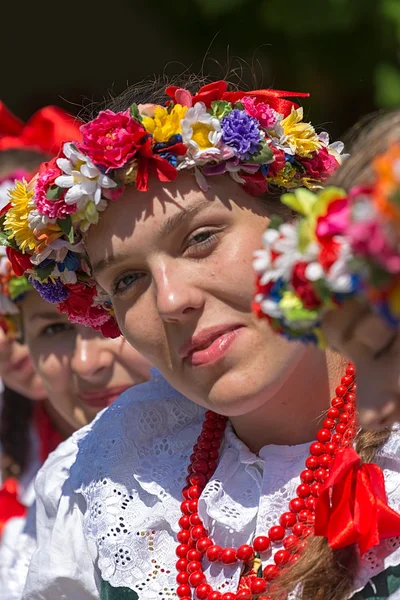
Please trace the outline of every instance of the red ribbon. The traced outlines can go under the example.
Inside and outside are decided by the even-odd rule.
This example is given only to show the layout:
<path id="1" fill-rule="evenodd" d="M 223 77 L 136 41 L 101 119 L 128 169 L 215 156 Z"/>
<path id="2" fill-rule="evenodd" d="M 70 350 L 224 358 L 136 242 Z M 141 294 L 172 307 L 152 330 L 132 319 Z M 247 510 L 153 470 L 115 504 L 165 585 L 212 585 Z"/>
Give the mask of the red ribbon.
<path id="1" fill-rule="evenodd" d="M 369 549 L 379 544 L 380 540 L 400 535 L 400 515 L 388 506 L 383 472 L 377 464 L 362 464 L 359 455 L 351 448 L 346 448 L 336 456 L 332 466 L 330 475 L 322 488 L 316 508 L 315 535 L 326 537 L 331 548 L 335 550 L 346 547 L 352 544 L 358 544 L 361 556 Z"/>
<path id="2" fill-rule="evenodd" d="M 25 516 L 27 511 L 26 507 L 18 500 L 18 483 L 16 479 L 12 478 L 9 478 L 4 481 L 2 488 L 0 490 L 0 535 L 1 535 L 8 520 L 12 518 Z"/>
<path id="3" fill-rule="evenodd" d="M 48 106 L 41 109 L 34 114 L 25 124 L 19 119 L 0 101 L 0 150 L 4 150 L 16 148 L 32 149 L 55 155 L 58 151 L 62 143 L 67 140 L 80 141 L 82 137 L 79 129 L 81 124 L 77 119 L 59 107 L 53 106 Z"/>

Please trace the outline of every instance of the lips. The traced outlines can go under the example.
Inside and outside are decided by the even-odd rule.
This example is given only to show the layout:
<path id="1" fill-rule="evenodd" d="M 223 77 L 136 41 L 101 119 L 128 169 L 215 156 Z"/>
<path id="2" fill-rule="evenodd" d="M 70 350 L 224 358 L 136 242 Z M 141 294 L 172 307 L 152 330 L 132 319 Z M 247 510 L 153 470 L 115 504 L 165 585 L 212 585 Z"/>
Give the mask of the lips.
<path id="1" fill-rule="evenodd" d="M 231 345 L 235 340 L 238 334 L 244 327 L 240 324 L 226 324 L 203 330 L 198 334 L 189 339 L 179 350 L 179 354 L 180 358 L 195 366 L 210 364 L 220 359 L 226 352 Z"/>
<path id="2" fill-rule="evenodd" d="M 104 408 L 111 405 L 121 394 L 132 386 L 118 386 L 117 387 L 107 388 L 104 390 L 93 392 L 89 392 L 81 393 L 80 396 L 82 403 L 93 408 Z"/>

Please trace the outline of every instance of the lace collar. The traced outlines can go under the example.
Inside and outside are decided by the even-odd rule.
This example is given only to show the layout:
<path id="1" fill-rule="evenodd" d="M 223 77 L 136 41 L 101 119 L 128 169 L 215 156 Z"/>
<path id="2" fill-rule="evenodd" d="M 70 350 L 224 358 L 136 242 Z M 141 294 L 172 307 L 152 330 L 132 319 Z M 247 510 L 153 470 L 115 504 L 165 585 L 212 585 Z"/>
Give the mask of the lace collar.
<path id="1" fill-rule="evenodd" d="M 85 534 L 93 551 L 93 562 L 98 565 L 103 579 L 115 587 L 128 587 L 137 592 L 142 600 L 158 600 L 175 596 L 176 536 L 180 514 L 181 493 L 192 448 L 201 428 L 205 411 L 174 390 L 157 371 L 153 371 L 151 381 L 129 390 L 96 420 L 86 435 L 78 440 L 78 457 L 71 471 L 71 479 L 76 490 L 84 496 L 87 506 L 84 521 Z M 215 543 L 236 547 L 267 531 L 278 519 L 295 493 L 309 444 L 293 446 L 265 446 L 256 457 L 237 437 L 228 425 L 218 467 L 199 500 L 199 511 Z M 400 538 L 394 538 L 383 542 L 364 556 L 360 565 L 355 591 L 364 587 L 369 579 L 386 568 L 400 563 Z M 397 430 L 379 452 L 378 461 L 384 470 L 389 504 L 398 511 L 400 507 L 400 434 Z M 206 569 L 207 578 L 214 588 L 224 592 L 237 590 L 241 567 L 210 565 Z"/>

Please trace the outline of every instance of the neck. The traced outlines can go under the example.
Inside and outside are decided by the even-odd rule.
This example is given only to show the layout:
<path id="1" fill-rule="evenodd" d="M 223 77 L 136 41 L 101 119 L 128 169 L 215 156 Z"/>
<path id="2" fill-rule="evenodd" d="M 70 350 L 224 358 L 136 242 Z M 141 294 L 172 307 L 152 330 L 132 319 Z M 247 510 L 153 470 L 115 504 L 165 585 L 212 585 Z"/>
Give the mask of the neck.
<path id="1" fill-rule="evenodd" d="M 247 445 L 250 450 L 256 453 L 266 444 L 293 445 L 313 441 L 330 402 L 335 393 L 336 386 L 340 384 L 340 379 L 344 372 L 344 361 L 341 356 L 331 353 L 324 353 L 314 348 L 308 348 L 291 374 L 280 387 L 277 393 L 271 397 L 252 413 L 230 418 L 233 427 L 240 440 Z"/>

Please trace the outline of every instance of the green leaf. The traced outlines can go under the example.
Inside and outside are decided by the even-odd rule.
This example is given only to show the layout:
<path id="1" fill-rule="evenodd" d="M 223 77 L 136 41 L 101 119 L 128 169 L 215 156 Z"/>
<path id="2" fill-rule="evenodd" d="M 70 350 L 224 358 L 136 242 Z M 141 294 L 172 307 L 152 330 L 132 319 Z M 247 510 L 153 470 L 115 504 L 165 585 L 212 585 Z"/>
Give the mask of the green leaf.
<path id="1" fill-rule="evenodd" d="M 218 101 L 213 101 L 211 104 L 212 111 L 212 115 L 220 120 L 232 111 L 232 104 L 229 102 L 220 100 Z"/>
<path id="2" fill-rule="evenodd" d="M 25 276 L 15 278 L 11 278 L 9 285 L 9 291 L 10 299 L 13 301 L 19 297 L 23 294 L 32 289 L 32 286 L 28 280 Z"/>
<path id="3" fill-rule="evenodd" d="M 279 230 L 279 229 L 283 222 L 283 220 L 280 216 L 274 215 L 272 215 L 270 221 L 269 226 L 268 224 L 268 229 L 272 229 Z"/>
<path id="4" fill-rule="evenodd" d="M 259 146 L 258 152 L 256 154 L 252 155 L 250 159 L 246 159 L 246 163 L 247 162 L 258 164 L 267 164 L 272 162 L 274 157 L 273 152 L 269 144 L 265 142 L 261 142 Z"/>
<path id="5" fill-rule="evenodd" d="M 57 219 L 57 224 L 63 232 L 67 237 L 70 243 L 73 244 L 74 242 L 74 232 L 73 227 L 72 220 L 70 215 L 67 215 L 65 219 Z"/>
<path id="6" fill-rule="evenodd" d="M 139 111 L 138 106 L 136 103 L 133 103 L 130 107 L 130 113 L 131 117 L 138 121 L 140 123 L 142 123 L 142 118 Z"/>
<path id="7" fill-rule="evenodd" d="M 310 191 L 304 188 L 301 188 L 292 193 L 283 194 L 281 198 L 282 203 L 283 203 L 296 212 L 300 214 L 305 216 L 310 213 L 310 207 L 312 207 L 316 201 L 316 195 Z"/>
<path id="8" fill-rule="evenodd" d="M 52 186 L 47 190 L 46 197 L 48 200 L 53 201 L 58 200 L 63 192 L 62 188 L 58 186 Z"/>
<path id="9" fill-rule="evenodd" d="M 240 101 L 237 101 L 234 106 L 235 109 L 240 110 L 244 110 L 245 107 L 244 106 Z"/>
<path id="10" fill-rule="evenodd" d="M 47 279 L 51 274 L 53 271 L 55 264 L 53 260 L 48 266 L 41 268 L 39 268 L 35 269 L 35 273 L 38 278 L 42 281 Z"/>

